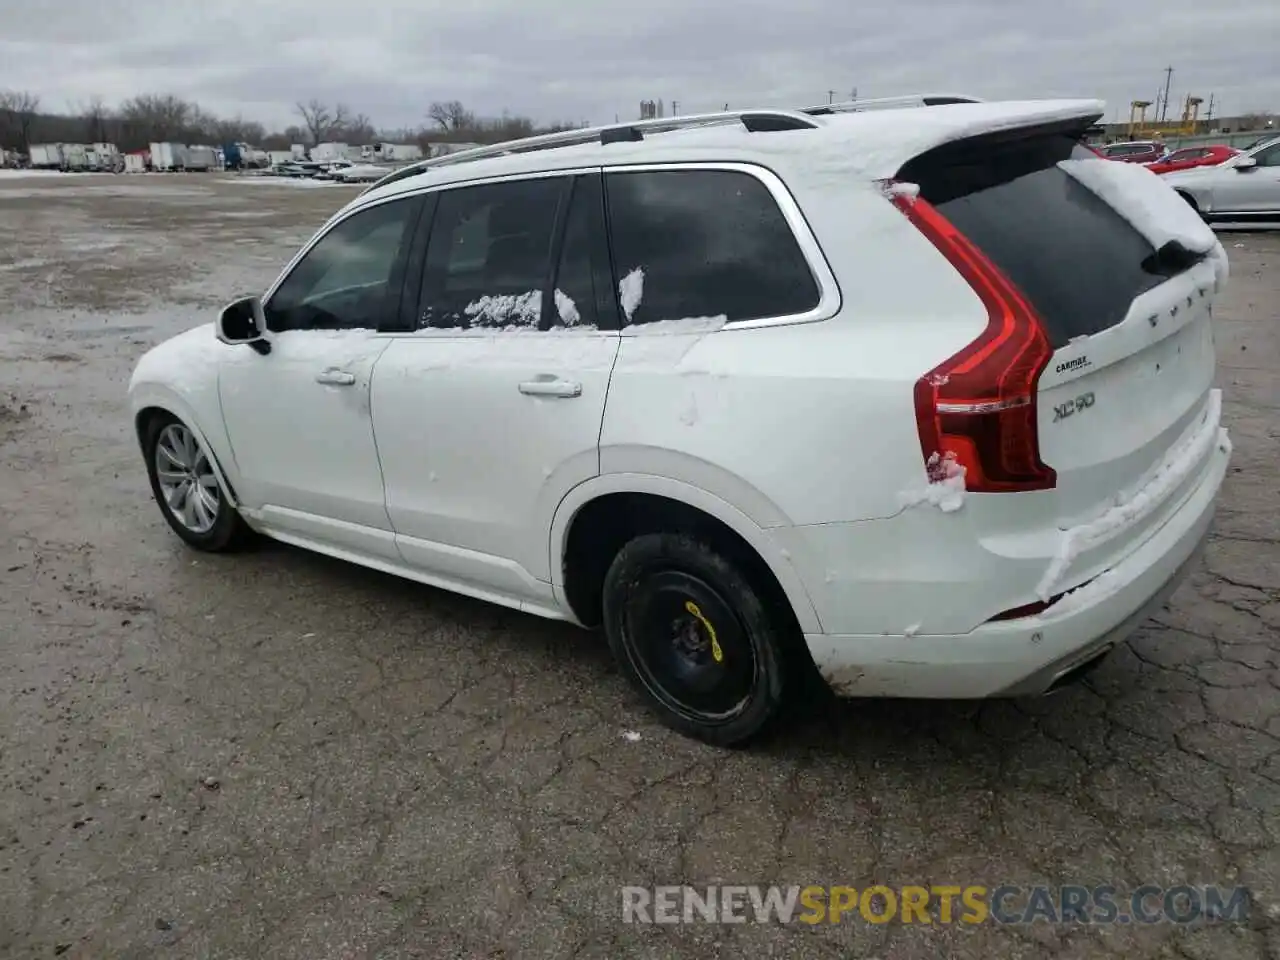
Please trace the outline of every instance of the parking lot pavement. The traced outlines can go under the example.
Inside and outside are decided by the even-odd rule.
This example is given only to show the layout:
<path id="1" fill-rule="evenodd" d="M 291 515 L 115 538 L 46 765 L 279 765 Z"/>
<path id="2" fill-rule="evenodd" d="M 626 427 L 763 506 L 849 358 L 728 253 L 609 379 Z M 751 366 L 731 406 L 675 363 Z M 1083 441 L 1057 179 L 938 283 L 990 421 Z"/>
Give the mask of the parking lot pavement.
<path id="1" fill-rule="evenodd" d="M 0 957 L 135 957 L 798 957 L 1280 957 L 1280 377 L 1280 236 L 1224 233 L 1234 276 L 1216 327 L 1234 460 L 1204 564 L 1161 613 L 1085 683 L 1035 703 L 858 702 L 826 705 L 794 729 L 753 750 L 719 753 L 656 727 L 628 694 L 597 637 L 276 545 L 225 558 L 183 549 L 151 502 L 123 398 L 131 365 L 148 345 L 204 319 L 231 295 L 263 288 L 291 252 L 353 191 L 254 185 L 180 176 L 0 180 Z M 1247 885 L 1255 899 L 1246 924 L 1066 926 L 871 924 L 623 925 L 620 887 L 717 881 L 768 884 L 980 884 Z"/>

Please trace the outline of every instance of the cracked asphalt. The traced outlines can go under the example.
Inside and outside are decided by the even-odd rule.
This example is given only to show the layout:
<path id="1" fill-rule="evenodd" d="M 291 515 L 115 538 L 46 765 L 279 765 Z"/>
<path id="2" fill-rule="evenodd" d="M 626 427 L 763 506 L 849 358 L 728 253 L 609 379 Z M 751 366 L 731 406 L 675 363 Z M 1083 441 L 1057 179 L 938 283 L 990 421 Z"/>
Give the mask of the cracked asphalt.
<path id="1" fill-rule="evenodd" d="M 1034 703 L 851 702 L 820 704 L 798 725 L 750 751 L 721 752 L 686 741 L 651 722 L 616 675 L 600 638 L 274 544 L 228 558 L 198 555 L 180 545 L 152 504 L 123 396 L 133 363 L 149 345 L 211 316 L 232 295 L 262 289 L 291 253 L 352 191 L 253 185 L 177 176 L 2 179 L 0 197 L 0 956 L 356 958 L 459 957 L 1085 957 L 1280 958 L 1280 385 L 1280 237 L 1262 232 L 1223 233 L 1234 276 L 1218 312 L 1219 379 L 1236 451 L 1204 562 L 1167 607 L 1083 684 Z M 920 883 L 1245 884 L 1254 900 L 1248 923 L 1192 926 L 802 925 L 623 925 L 621 885 L 756 883 Z"/>

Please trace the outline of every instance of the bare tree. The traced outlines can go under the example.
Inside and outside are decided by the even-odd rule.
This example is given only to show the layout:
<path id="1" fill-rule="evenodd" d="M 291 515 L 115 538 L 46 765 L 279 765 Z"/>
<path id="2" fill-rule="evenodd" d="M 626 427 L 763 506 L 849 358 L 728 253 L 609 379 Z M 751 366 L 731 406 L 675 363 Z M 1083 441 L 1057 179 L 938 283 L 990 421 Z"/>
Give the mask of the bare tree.
<path id="1" fill-rule="evenodd" d="M 15 122 L 21 146 L 24 150 L 29 149 L 31 130 L 39 108 L 40 97 L 27 91 L 2 91 L 0 95 L 0 112 L 8 112 Z"/>
<path id="2" fill-rule="evenodd" d="M 351 120 L 351 110 L 344 104 L 338 103 L 332 109 L 322 101 L 314 98 L 305 104 L 300 102 L 296 104 L 296 111 L 301 118 L 313 144 L 334 139 L 344 134 Z"/>
<path id="3" fill-rule="evenodd" d="M 143 94 L 126 101 L 120 106 L 119 115 L 135 137 L 140 137 L 145 141 L 167 141 L 178 137 L 188 130 L 191 121 L 199 116 L 198 107 L 172 94 Z"/>
<path id="4" fill-rule="evenodd" d="M 438 124 L 443 131 L 450 132 L 457 132 L 463 129 L 473 128 L 475 124 L 475 115 L 466 109 L 460 101 L 453 100 L 444 102 L 437 101 L 432 103 L 428 110 L 428 118 Z"/>
<path id="5" fill-rule="evenodd" d="M 94 96 L 79 108 L 79 113 L 83 117 L 88 140 L 92 142 L 104 142 L 108 139 L 107 123 L 110 113 L 102 97 Z"/>
<path id="6" fill-rule="evenodd" d="M 303 122 L 305 129 L 309 134 L 313 144 L 318 144 L 328 132 L 334 120 L 334 116 L 326 104 L 314 98 L 306 104 L 300 102 L 296 103 L 296 110 Z"/>
<path id="7" fill-rule="evenodd" d="M 367 144 L 378 140 L 378 134 L 370 118 L 362 113 L 357 113 L 350 118 L 345 125 L 344 134 L 349 141 L 358 144 Z"/>

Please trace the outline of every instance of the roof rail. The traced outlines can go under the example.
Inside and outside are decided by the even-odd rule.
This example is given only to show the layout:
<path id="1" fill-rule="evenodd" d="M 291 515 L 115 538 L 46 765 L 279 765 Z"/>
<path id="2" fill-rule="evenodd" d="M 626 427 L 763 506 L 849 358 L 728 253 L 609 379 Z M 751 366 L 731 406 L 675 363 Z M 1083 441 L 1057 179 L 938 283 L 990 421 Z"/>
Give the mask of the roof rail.
<path id="1" fill-rule="evenodd" d="M 919 94 L 857 100 L 818 105 L 804 108 L 799 112 L 811 116 L 869 110 L 935 106 L 960 103 L 981 103 L 980 99 L 965 95 L 941 93 Z"/>
<path id="2" fill-rule="evenodd" d="M 645 132 L 655 133 L 695 127 L 740 122 L 750 132 L 760 132 L 815 128 L 821 125 L 806 113 L 789 110 L 755 109 L 650 119 L 542 134 L 456 152 L 416 162 L 396 170 L 367 188 L 366 192 L 438 167 L 518 153 L 598 142 L 603 144 L 643 140 Z"/>

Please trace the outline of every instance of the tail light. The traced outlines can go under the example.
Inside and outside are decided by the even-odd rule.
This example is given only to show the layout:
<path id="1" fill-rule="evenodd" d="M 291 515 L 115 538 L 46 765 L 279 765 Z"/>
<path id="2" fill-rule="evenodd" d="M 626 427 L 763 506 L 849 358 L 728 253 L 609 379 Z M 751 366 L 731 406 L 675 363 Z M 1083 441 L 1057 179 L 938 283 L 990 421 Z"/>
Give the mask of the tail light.
<path id="1" fill-rule="evenodd" d="M 914 392 L 915 411 L 922 452 L 931 481 L 938 482 L 955 473 L 955 464 L 964 468 L 966 490 L 977 492 L 1008 492 L 1053 489 L 1056 484 L 1056 472 L 1041 461 L 1038 441 L 1037 398 L 1039 378 L 1054 353 L 1039 318 L 1023 294 L 986 256 L 930 204 L 910 191 L 890 190 L 891 200 L 952 264 L 981 299 L 988 312 L 988 324 L 978 338 L 917 381 Z"/>

